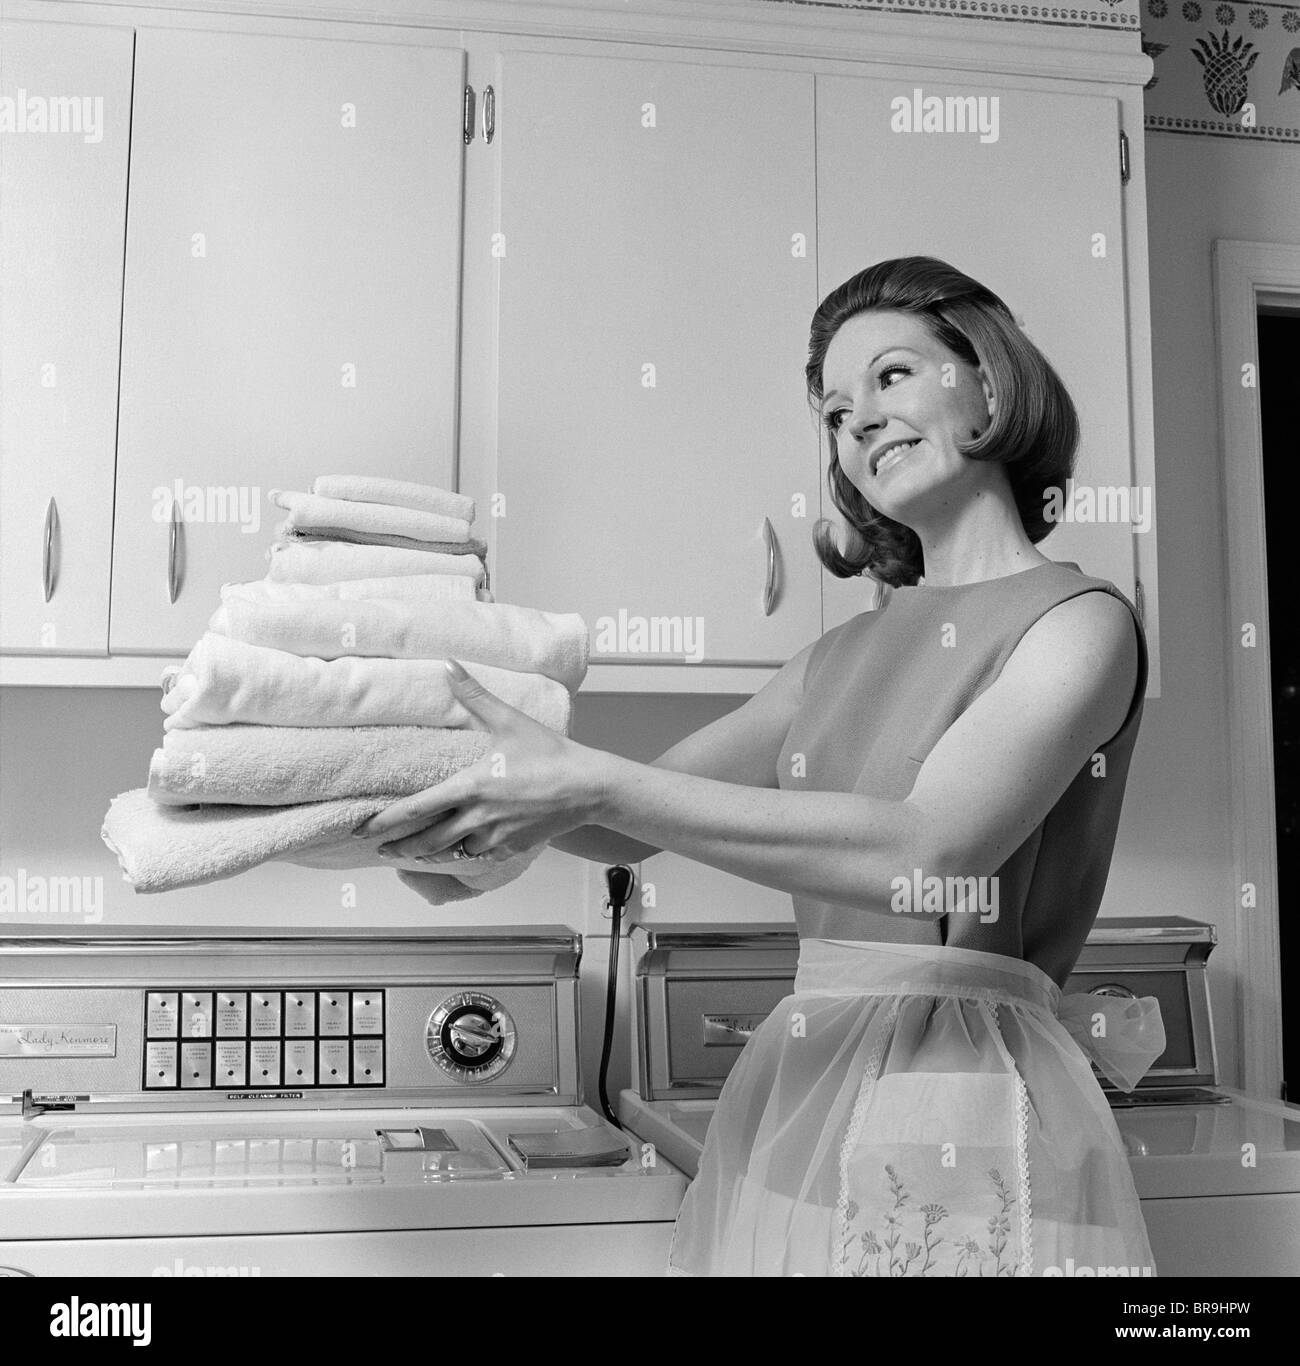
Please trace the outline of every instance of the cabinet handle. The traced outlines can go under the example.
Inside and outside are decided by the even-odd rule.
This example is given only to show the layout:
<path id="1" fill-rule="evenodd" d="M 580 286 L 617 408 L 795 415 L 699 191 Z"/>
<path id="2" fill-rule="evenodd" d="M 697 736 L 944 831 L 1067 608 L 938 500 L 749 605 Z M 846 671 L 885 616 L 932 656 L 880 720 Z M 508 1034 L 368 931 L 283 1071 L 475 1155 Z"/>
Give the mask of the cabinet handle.
<path id="1" fill-rule="evenodd" d="M 483 93 L 482 110 L 482 129 L 485 142 L 490 144 L 493 139 L 495 128 L 495 94 L 493 86 L 487 85 Z"/>
<path id="2" fill-rule="evenodd" d="M 777 568 L 776 553 L 777 549 L 775 534 L 769 518 L 764 517 L 763 534 L 767 551 L 766 578 L 763 597 L 763 605 L 764 615 L 771 615 L 775 603 Z"/>
<path id="3" fill-rule="evenodd" d="M 55 587 L 54 570 L 54 556 L 55 542 L 58 532 L 58 517 L 55 499 L 52 495 L 49 501 L 44 520 L 42 554 L 42 574 L 44 597 L 45 602 L 50 601 Z"/>
<path id="4" fill-rule="evenodd" d="M 474 140 L 474 121 L 475 95 L 472 87 L 466 85 L 464 89 L 462 118 L 464 143 L 468 145 Z"/>
<path id="5" fill-rule="evenodd" d="M 168 586 L 169 602 L 174 603 L 179 593 L 178 550 L 182 527 L 182 522 L 179 503 L 173 498 L 169 528 L 168 573 Z"/>

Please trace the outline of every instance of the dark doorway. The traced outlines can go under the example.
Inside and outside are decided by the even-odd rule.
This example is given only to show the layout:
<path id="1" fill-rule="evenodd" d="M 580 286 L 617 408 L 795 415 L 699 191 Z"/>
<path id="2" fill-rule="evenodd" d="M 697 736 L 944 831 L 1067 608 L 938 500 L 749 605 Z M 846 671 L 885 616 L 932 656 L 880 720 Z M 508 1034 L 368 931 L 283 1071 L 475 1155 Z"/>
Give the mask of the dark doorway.
<path id="1" fill-rule="evenodd" d="M 1283 1046 L 1283 1098 L 1300 1102 L 1300 928 L 1296 914 L 1300 899 L 1300 616 L 1295 609 L 1300 596 L 1300 578 L 1293 540 L 1294 494 L 1297 454 L 1300 443 L 1295 387 L 1300 370 L 1300 313 L 1264 305 L 1258 315 L 1259 374 L 1267 557 L 1268 601 L 1278 860 L 1278 898 Z"/>

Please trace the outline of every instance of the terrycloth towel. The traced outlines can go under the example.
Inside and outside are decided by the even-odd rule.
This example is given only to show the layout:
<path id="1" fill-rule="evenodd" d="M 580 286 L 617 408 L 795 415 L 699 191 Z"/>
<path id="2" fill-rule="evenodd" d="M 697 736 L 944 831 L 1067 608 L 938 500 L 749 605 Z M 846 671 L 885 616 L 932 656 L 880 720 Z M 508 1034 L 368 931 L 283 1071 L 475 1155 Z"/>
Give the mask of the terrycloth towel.
<path id="1" fill-rule="evenodd" d="M 490 733 L 481 730 L 402 726 L 328 727 L 282 727 L 236 724 L 175 729 L 165 734 L 162 747 L 152 753 L 147 791 L 156 803 L 174 806 L 205 804 L 273 806 L 390 794 L 396 797 L 410 795 L 437 784 L 483 757 L 491 743 Z"/>
<path id="2" fill-rule="evenodd" d="M 348 475 L 319 476 L 312 484 L 312 494 L 328 498 L 380 504 L 440 514 L 472 523 L 475 519 L 475 503 L 471 497 L 434 486 L 379 477 Z"/>
<path id="3" fill-rule="evenodd" d="M 278 543 L 295 543 L 301 541 L 339 541 L 351 544 L 381 546 L 417 551 L 429 554 L 456 554 L 485 556 L 487 547 L 483 540 L 470 537 L 463 541 L 427 541 L 402 536 L 341 528 L 331 529 L 319 529 L 295 528 L 286 520 L 275 527 Z"/>
<path id="4" fill-rule="evenodd" d="M 332 601 L 262 604 L 231 600 L 218 607 L 208 622 L 209 631 L 252 645 L 327 660 L 352 657 L 403 659 L 455 659 L 550 677 L 576 694 L 587 672 L 589 643 L 585 622 L 579 614 L 558 614 L 516 605 L 447 600 L 431 604 L 405 601 Z"/>
<path id="5" fill-rule="evenodd" d="M 424 884 L 425 889 L 447 901 L 502 887 L 520 875 L 546 846 L 540 844 L 507 860 L 447 861 L 433 865 L 412 860 L 379 859 L 376 851 L 392 834 L 361 839 L 350 835 L 355 827 L 393 802 L 394 797 L 373 797 L 282 807 L 209 806 L 177 808 L 156 805 L 144 789 L 134 789 L 113 798 L 100 835 L 119 860 L 124 876 L 138 893 L 158 893 L 207 883 L 238 874 L 267 861 L 283 861 L 316 868 L 390 867 L 428 874 L 433 867 L 444 871 L 433 874 L 461 884 L 461 893 L 441 884 Z"/>
<path id="6" fill-rule="evenodd" d="M 474 579 L 460 574 L 424 574 L 363 579 L 329 584 L 283 583 L 264 580 L 223 584 L 220 591 L 223 603 L 235 600 L 253 603 L 299 603 L 325 600 L 352 601 L 372 599 L 409 599 L 436 601 L 448 599 L 476 600 Z"/>
<path id="7" fill-rule="evenodd" d="M 470 539 L 470 522 L 465 518 L 385 504 L 332 498 L 302 492 L 271 490 L 270 501 L 287 511 L 286 527 L 293 530 L 334 535 L 338 531 L 400 537 L 418 541 L 462 543 Z"/>
<path id="8" fill-rule="evenodd" d="M 205 632 L 184 663 L 164 669 L 162 708 L 167 714 L 163 729 L 243 722 L 284 726 L 416 725 L 479 729 L 473 716 L 454 695 L 443 661 L 347 657 L 330 661 L 302 657 Z M 475 663 L 471 674 L 504 701 L 558 732 L 568 733 L 573 702 L 565 686 L 545 676 Z"/>
<path id="9" fill-rule="evenodd" d="M 291 541 L 272 545 L 268 552 L 269 567 L 267 581 L 324 584 L 379 577 L 439 574 L 464 575 L 481 585 L 486 571 L 478 553 L 435 553 L 418 550 L 352 544 L 334 540 L 313 540 L 295 538 Z"/>

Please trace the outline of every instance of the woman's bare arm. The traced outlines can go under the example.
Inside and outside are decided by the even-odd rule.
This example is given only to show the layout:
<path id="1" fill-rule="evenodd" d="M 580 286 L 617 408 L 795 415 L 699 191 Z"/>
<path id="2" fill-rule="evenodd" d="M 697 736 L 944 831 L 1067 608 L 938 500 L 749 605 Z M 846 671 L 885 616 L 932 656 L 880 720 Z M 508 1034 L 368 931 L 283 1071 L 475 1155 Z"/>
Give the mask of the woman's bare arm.
<path id="1" fill-rule="evenodd" d="M 777 759 L 802 696 L 807 661 L 815 641 L 786 663 L 767 684 L 738 708 L 688 736 L 646 766 L 756 788 L 777 788 Z M 552 840 L 551 847 L 600 863 L 637 862 L 662 851 L 662 847 L 598 825 L 585 825 Z"/>
<path id="2" fill-rule="evenodd" d="M 1027 631 L 998 678 L 941 737 L 922 766 L 910 796 L 899 802 L 848 793 L 773 791 L 672 772 L 607 755 L 606 782 L 598 807 L 601 825 L 769 887 L 808 897 L 890 915 L 893 879 L 921 870 L 924 876 L 986 876 L 993 873 L 1045 817 L 1094 751 L 1117 733 L 1130 707 L 1137 673 L 1137 640 L 1128 608 L 1109 595 L 1093 591 L 1056 606 Z"/>

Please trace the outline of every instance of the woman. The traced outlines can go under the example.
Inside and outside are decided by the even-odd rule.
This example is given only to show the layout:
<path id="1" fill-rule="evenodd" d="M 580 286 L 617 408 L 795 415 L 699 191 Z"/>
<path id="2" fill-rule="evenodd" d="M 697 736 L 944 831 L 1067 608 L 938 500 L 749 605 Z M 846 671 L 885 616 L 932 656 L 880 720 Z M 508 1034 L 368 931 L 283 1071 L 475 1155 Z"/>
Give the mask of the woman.
<path id="1" fill-rule="evenodd" d="M 641 860 L 664 848 L 792 894 L 802 950 L 793 991 L 754 1034 L 727 1080 L 675 1233 L 670 1269 L 678 1273 L 924 1275 L 1155 1274 L 1123 1147 L 1088 1056 L 1130 1088 L 1164 1045 L 1155 1005 L 1059 997 L 1101 902 L 1143 700 L 1147 661 L 1140 623 L 1118 589 L 1039 554 L 1050 490 L 1065 488 L 1078 438 L 1075 409 L 1057 375 L 992 292 L 939 260 L 909 257 L 873 265 L 828 295 L 813 319 L 806 380 L 833 442 L 830 490 L 852 533 L 841 554 L 823 522 L 815 534 L 821 561 L 840 577 L 867 571 L 894 590 L 881 610 L 860 614 L 801 651 L 752 699 L 645 766 L 578 745 L 530 721 L 460 674 L 457 693 L 495 737 L 503 762 L 480 764 L 380 814 L 367 833 L 392 830 L 397 852 L 438 858 L 503 856 L 541 841 L 600 862 Z"/>

